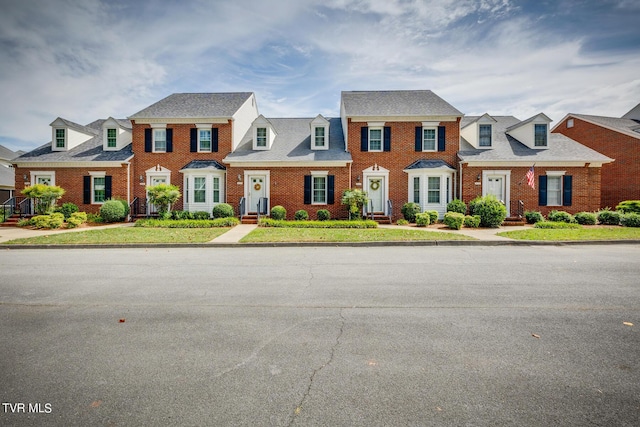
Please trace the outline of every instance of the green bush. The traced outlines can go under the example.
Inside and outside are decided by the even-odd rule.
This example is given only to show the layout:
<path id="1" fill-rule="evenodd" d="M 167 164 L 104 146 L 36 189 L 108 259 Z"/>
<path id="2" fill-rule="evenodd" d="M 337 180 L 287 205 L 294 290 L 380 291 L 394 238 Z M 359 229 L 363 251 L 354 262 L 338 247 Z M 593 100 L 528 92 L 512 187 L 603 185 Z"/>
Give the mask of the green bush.
<path id="1" fill-rule="evenodd" d="M 437 222 L 439 217 L 439 213 L 435 210 L 426 210 L 428 211 L 424 211 L 429 214 L 430 218 L 430 223 L 433 224 Z"/>
<path id="2" fill-rule="evenodd" d="M 67 227 L 70 228 L 75 228 L 82 224 L 87 222 L 87 214 L 84 212 L 74 212 L 67 220 Z"/>
<path id="3" fill-rule="evenodd" d="M 500 226 L 505 219 L 507 211 L 503 203 L 498 200 L 494 195 L 488 195 L 482 197 L 478 196 L 470 202 L 469 206 L 470 216 L 479 215 L 481 219 L 480 225 L 483 227 L 495 228 Z"/>
<path id="4" fill-rule="evenodd" d="M 428 226 L 431 222 L 429 213 L 424 212 L 426 213 L 417 213 L 415 216 L 416 225 L 419 227 L 424 227 Z"/>
<path id="5" fill-rule="evenodd" d="M 622 226 L 629 227 L 640 227 L 640 213 L 631 212 L 629 213 L 623 214 L 620 219 L 620 223 Z"/>
<path id="6" fill-rule="evenodd" d="M 378 224 L 374 221 L 370 220 L 338 220 L 316 221 L 300 221 L 298 220 L 294 221 L 276 220 L 269 218 L 261 218 L 259 222 L 259 226 L 264 227 L 289 228 L 347 228 L 356 229 L 377 228 Z"/>
<path id="7" fill-rule="evenodd" d="M 544 221 L 544 218 L 540 211 L 524 211 L 524 216 L 528 224 L 534 224 L 538 222 Z"/>
<path id="8" fill-rule="evenodd" d="M 458 199 L 455 199 L 448 203 L 446 208 L 447 212 L 457 212 L 462 214 L 466 214 L 467 210 L 467 206 L 462 200 Z"/>
<path id="9" fill-rule="evenodd" d="M 118 198 L 113 198 L 109 200 L 115 200 L 119 202 L 123 205 L 125 213 L 124 214 L 123 219 L 127 217 L 129 215 L 130 209 L 129 203 L 125 200 Z"/>
<path id="10" fill-rule="evenodd" d="M 478 228 L 480 225 L 481 220 L 480 216 L 476 215 L 475 216 L 467 215 L 464 218 L 464 225 L 465 227 L 474 228 Z"/>
<path id="11" fill-rule="evenodd" d="M 171 219 L 174 220 L 189 220 L 194 219 L 193 214 L 192 212 L 180 210 L 173 210 L 175 211 L 171 211 Z"/>
<path id="12" fill-rule="evenodd" d="M 322 209 L 317 211 L 317 219 L 320 221 L 325 221 L 330 220 L 331 216 L 329 211 L 325 209 Z"/>
<path id="13" fill-rule="evenodd" d="M 136 227 L 154 228 L 205 228 L 228 227 L 232 227 L 240 223 L 236 217 L 227 217 L 225 218 L 199 220 L 192 219 L 174 220 L 144 219 L 137 220 L 135 224 Z"/>
<path id="14" fill-rule="evenodd" d="M 444 217 L 444 224 L 448 227 L 452 229 L 459 230 L 462 226 L 464 219 L 465 215 L 458 212 L 447 212 Z"/>
<path id="15" fill-rule="evenodd" d="M 627 200 L 621 202 L 616 206 L 616 210 L 625 213 L 639 213 L 640 215 L 640 200 Z"/>
<path id="16" fill-rule="evenodd" d="M 547 221 L 537 222 L 534 226 L 534 228 L 545 229 L 578 229 L 582 227 L 582 226 L 576 223 L 559 222 Z"/>
<path id="17" fill-rule="evenodd" d="M 63 204 L 60 208 L 56 209 L 57 212 L 62 213 L 65 219 L 65 220 L 71 217 L 72 214 L 77 212 L 79 211 L 78 206 L 73 203 L 68 202 Z"/>
<path id="18" fill-rule="evenodd" d="M 421 212 L 420 204 L 419 206 L 418 204 L 411 202 L 404 204 L 401 209 L 401 212 L 404 218 L 405 219 L 411 223 L 414 223 L 416 220 L 416 214 Z"/>
<path id="19" fill-rule="evenodd" d="M 574 217 L 577 223 L 583 225 L 595 225 L 597 222 L 597 216 L 595 213 L 589 212 L 577 212 Z"/>
<path id="20" fill-rule="evenodd" d="M 204 211 L 195 211 L 197 212 L 193 212 L 192 215 L 194 220 L 208 220 L 212 217 L 211 216 L 208 212 Z"/>
<path id="21" fill-rule="evenodd" d="M 405 219 L 398 219 L 396 223 L 398 225 L 408 225 L 409 223 L 410 222 Z"/>
<path id="22" fill-rule="evenodd" d="M 616 211 L 612 211 L 607 208 L 602 210 L 598 212 L 597 217 L 599 223 L 605 225 L 619 225 L 620 221 L 620 213 Z"/>
<path id="23" fill-rule="evenodd" d="M 565 211 L 552 210 L 548 215 L 547 217 L 548 221 L 555 222 L 575 223 L 576 221 L 574 217 L 572 215 Z"/>
<path id="24" fill-rule="evenodd" d="M 125 217 L 125 210 L 123 205 L 120 201 L 116 200 L 106 200 L 100 208 L 100 215 L 105 222 L 115 222 L 122 221 Z"/>
<path id="25" fill-rule="evenodd" d="M 271 218 L 275 220 L 285 220 L 286 218 L 287 211 L 286 210 L 283 206 L 279 205 L 272 207 L 270 214 Z"/>
<path id="26" fill-rule="evenodd" d="M 102 223 L 104 222 L 103 218 L 99 215 L 98 215 L 91 213 L 87 213 L 87 222 L 92 223 Z"/>
<path id="27" fill-rule="evenodd" d="M 304 221 L 308 220 L 308 212 L 305 210 L 297 210 L 294 215 L 294 219 L 297 221 Z"/>
<path id="28" fill-rule="evenodd" d="M 233 217 L 236 215 L 232 206 L 226 203 L 219 203 L 213 207 L 212 214 L 213 218 L 222 218 Z"/>

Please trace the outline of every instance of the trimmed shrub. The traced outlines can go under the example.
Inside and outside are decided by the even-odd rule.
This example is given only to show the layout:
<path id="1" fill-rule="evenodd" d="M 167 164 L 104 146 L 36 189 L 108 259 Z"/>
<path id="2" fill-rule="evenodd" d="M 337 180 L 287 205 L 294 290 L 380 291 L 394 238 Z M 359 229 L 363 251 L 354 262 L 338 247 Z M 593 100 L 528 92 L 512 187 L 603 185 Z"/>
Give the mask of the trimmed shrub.
<path id="1" fill-rule="evenodd" d="M 68 202 L 63 204 L 60 208 L 56 209 L 57 212 L 62 213 L 65 219 L 65 220 L 71 217 L 72 214 L 77 212 L 79 211 L 78 206 L 73 203 Z"/>
<path id="2" fill-rule="evenodd" d="M 399 225 L 408 225 L 409 223 L 410 222 L 405 219 L 401 219 L 397 220 L 396 224 Z"/>
<path id="3" fill-rule="evenodd" d="M 320 221 L 325 221 L 330 220 L 330 218 L 331 216 L 329 211 L 325 209 L 322 209 L 317 211 L 317 219 Z"/>
<path id="4" fill-rule="evenodd" d="M 339 220 L 317 221 L 300 221 L 298 220 L 294 221 L 276 220 L 269 218 L 261 218 L 259 222 L 259 226 L 264 227 L 287 228 L 339 228 L 362 229 L 377 228 L 378 224 L 374 221 L 370 220 Z"/>
<path id="5" fill-rule="evenodd" d="M 308 220 L 308 212 L 305 210 L 297 210 L 294 215 L 294 219 L 297 221 L 304 221 Z"/>
<path id="6" fill-rule="evenodd" d="M 461 228 L 464 221 L 465 215 L 458 212 L 447 212 L 444 217 L 444 224 L 448 227 L 452 229 L 458 230 Z"/>
<path id="7" fill-rule="evenodd" d="M 185 220 L 194 219 L 193 216 L 192 212 L 180 210 L 174 210 L 176 211 L 171 211 L 171 219 L 174 220 Z"/>
<path id="8" fill-rule="evenodd" d="M 480 216 L 476 215 L 475 216 L 467 215 L 464 217 L 464 221 L 463 223 L 465 227 L 474 228 L 478 228 L 480 225 L 481 220 Z"/>
<path id="9" fill-rule="evenodd" d="M 547 219 L 552 222 L 558 222 L 575 223 L 576 221 L 574 216 L 565 211 L 561 211 L 553 210 L 548 214 Z"/>
<path id="10" fill-rule="evenodd" d="M 221 218 L 234 217 L 235 215 L 234 210 L 232 206 L 226 203 L 219 203 L 213 207 L 212 214 L 213 218 Z"/>
<path id="11" fill-rule="evenodd" d="M 534 228 L 547 229 L 578 229 L 582 227 L 582 226 L 576 223 L 559 222 L 549 221 L 543 221 L 537 222 L 534 226 Z"/>
<path id="12" fill-rule="evenodd" d="M 448 203 L 446 208 L 447 212 L 457 212 L 462 214 L 466 214 L 467 210 L 467 206 L 462 200 L 458 199 L 455 199 Z"/>
<path id="13" fill-rule="evenodd" d="M 279 205 L 272 207 L 270 214 L 271 218 L 277 220 L 285 220 L 286 218 L 287 211 L 286 210 L 283 206 Z"/>
<path id="14" fill-rule="evenodd" d="M 73 228 L 77 227 L 82 224 L 87 222 L 87 214 L 84 212 L 74 212 L 67 220 L 67 227 L 69 228 Z"/>
<path id="15" fill-rule="evenodd" d="M 435 210 L 426 210 L 428 211 L 424 211 L 429 214 L 430 218 L 430 223 L 432 224 L 437 222 L 439 217 L 439 213 Z"/>
<path id="16" fill-rule="evenodd" d="M 130 207 L 127 201 L 122 199 L 117 198 L 113 198 L 108 200 L 114 200 L 119 202 L 123 205 L 125 213 L 124 214 L 123 219 L 127 217 L 128 216 L 130 211 Z"/>
<path id="17" fill-rule="evenodd" d="M 212 217 L 211 216 L 208 212 L 204 211 L 197 211 L 192 213 L 194 221 L 195 220 L 208 220 Z"/>
<path id="18" fill-rule="evenodd" d="M 619 225 L 620 221 L 620 213 L 616 211 L 612 211 L 607 208 L 598 212 L 597 217 L 599 223 L 605 225 Z"/>
<path id="19" fill-rule="evenodd" d="M 416 225 L 419 227 L 424 227 L 428 226 L 431 222 L 429 213 L 425 212 L 423 213 L 417 213 L 415 217 Z"/>
<path id="20" fill-rule="evenodd" d="M 416 220 L 416 214 L 421 212 L 421 209 L 419 205 L 415 203 L 411 202 L 404 204 L 401 209 L 401 212 L 405 220 L 409 221 L 410 223 L 414 223 Z"/>
<path id="21" fill-rule="evenodd" d="M 595 225 L 597 222 L 597 216 L 595 213 L 589 212 L 579 212 L 574 215 L 575 220 L 578 224 L 585 225 Z"/>
<path id="22" fill-rule="evenodd" d="M 225 218 L 198 220 L 191 219 L 177 220 L 142 219 L 136 221 L 135 226 L 137 227 L 152 228 L 204 228 L 227 227 L 232 227 L 240 223 L 236 217 L 227 217 Z"/>
<path id="23" fill-rule="evenodd" d="M 480 226 L 494 228 L 499 227 L 506 218 L 506 208 L 494 195 L 488 195 L 482 197 L 478 196 L 470 202 L 469 207 L 470 215 L 479 215 L 481 219 Z"/>
<path id="24" fill-rule="evenodd" d="M 92 223 L 102 223 L 104 222 L 103 218 L 99 215 L 98 215 L 91 213 L 87 213 L 87 222 Z"/>
<path id="25" fill-rule="evenodd" d="M 528 224 L 534 224 L 538 222 L 544 221 L 544 218 L 540 211 L 524 211 L 524 216 Z"/>
<path id="26" fill-rule="evenodd" d="M 106 200 L 100 208 L 100 215 L 105 222 L 115 222 L 122 221 L 125 217 L 125 210 L 123 205 L 120 201 L 114 200 Z"/>
<path id="27" fill-rule="evenodd" d="M 616 210 L 625 213 L 636 213 L 640 214 L 640 200 L 627 200 L 621 202 L 616 206 Z"/>
<path id="28" fill-rule="evenodd" d="M 632 213 L 627 213 L 622 215 L 620 219 L 620 223 L 622 226 L 629 227 L 640 227 L 640 214 L 638 213 L 630 212 Z"/>

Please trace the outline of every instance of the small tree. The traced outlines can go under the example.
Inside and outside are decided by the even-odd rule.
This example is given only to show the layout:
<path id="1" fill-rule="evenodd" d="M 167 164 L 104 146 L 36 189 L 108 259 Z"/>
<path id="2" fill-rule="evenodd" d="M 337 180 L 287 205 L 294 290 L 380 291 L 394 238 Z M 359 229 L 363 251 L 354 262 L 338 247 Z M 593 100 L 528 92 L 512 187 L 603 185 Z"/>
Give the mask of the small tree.
<path id="1" fill-rule="evenodd" d="M 169 184 L 158 184 L 154 186 L 147 186 L 146 189 L 148 193 L 150 203 L 156 206 L 160 216 L 164 216 L 170 211 L 171 205 L 175 203 L 181 196 L 179 189 L 177 186 Z"/>
<path id="2" fill-rule="evenodd" d="M 65 194 L 65 190 L 58 186 L 51 186 L 43 184 L 35 184 L 22 190 L 23 195 L 33 200 L 35 208 L 37 214 L 47 214 L 51 212 L 55 206 L 57 200 L 61 198 Z"/>
<path id="3" fill-rule="evenodd" d="M 355 218 L 358 219 L 360 218 L 360 214 L 364 205 L 368 201 L 366 193 L 361 190 L 357 189 L 350 189 L 344 191 L 342 196 L 341 203 L 343 205 L 347 205 L 349 212 L 349 219 Z"/>

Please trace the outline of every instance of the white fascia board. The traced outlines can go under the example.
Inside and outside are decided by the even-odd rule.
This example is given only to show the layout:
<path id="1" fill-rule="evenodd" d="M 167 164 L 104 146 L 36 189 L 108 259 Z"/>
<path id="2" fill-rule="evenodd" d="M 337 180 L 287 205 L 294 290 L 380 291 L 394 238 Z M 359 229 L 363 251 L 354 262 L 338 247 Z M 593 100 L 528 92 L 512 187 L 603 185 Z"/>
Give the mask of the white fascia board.
<path id="1" fill-rule="evenodd" d="M 538 161 L 531 159 L 532 160 L 518 162 L 512 161 L 497 161 L 493 162 L 483 161 L 465 161 L 461 160 L 460 163 L 471 167 L 530 167 L 535 164 L 535 167 L 584 167 L 587 163 L 592 167 L 596 167 L 606 162 L 600 161 L 593 162 L 585 160 L 579 161 Z"/>
<path id="2" fill-rule="evenodd" d="M 225 158 L 221 161 L 227 164 L 231 167 L 243 167 L 248 168 L 263 167 L 267 168 L 274 167 L 312 167 L 316 168 L 325 167 L 345 167 L 353 161 L 320 161 L 298 162 L 268 161 L 258 161 L 254 162 L 240 161 L 234 161 Z"/>
<path id="3" fill-rule="evenodd" d="M 143 119 L 145 118 L 137 119 L 132 119 L 137 124 L 193 124 L 197 123 L 218 124 L 227 124 L 231 117 L 225 118 L 227 117 L 201 117 L 195 118 L 163 118 Z"/>
<path id="4" fill-rule="evenodd" d="M 15 165 L 20 168 L 81 168 L 114 168 L 123 167 L 130 163 L 132 157 L 126 160 L 109 162 L 105 161 L 101 162 L 94 161 L 88 162 L 14 162 Z"/>
<path id="5" fill-rule="evenodd" d="M 457 121 L 457 119 L 463 116 L 352 116 L 348 118 L 350 118 L 352 122 L 362 123 L 363 122 L 435 122 L 453 122 Z"/>

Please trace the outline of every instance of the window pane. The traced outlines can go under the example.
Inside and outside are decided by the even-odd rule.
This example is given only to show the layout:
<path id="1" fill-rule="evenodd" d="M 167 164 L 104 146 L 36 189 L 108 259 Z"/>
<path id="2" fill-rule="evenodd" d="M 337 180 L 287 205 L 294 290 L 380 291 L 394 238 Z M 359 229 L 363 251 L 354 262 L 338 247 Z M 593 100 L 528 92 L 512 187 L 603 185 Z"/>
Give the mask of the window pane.
<path id="1" fill-rule="evenodd" d="M 166 151 L 166 130 L 164 129 L 156 129 L 154 132 L 154 151 Z"/>
<path id="2" fill-rule="evenodd" d="M 427 128 L 429 129 L 423 129 L 423 150 L 426 151 L 434 151 L 436 148 L 436 130 L 432 128 Z"/>
<path id="3" fill-rule="evenodd" d="M 205 177 L 194 177 L 194 203 L 205 203 L 206 186 L 205 181 Z"/>
<path id="4" fill-rule="evenodd" d="M 372 151 L 381 151 L 382 149 L 382 130 L 380 129 L 370 129 L 369 138 L 369 150 Z"/>
<path id="5" fill-rule="evenodd" d="M 561 176 L 547 176 L 547 205 L 552 206 L 560 206 L 562 203 L 561 180 Z"/>
<path id="6" fill-rule="evenodd" d="M 213 202 L 215 203 L 219 203 L 220 201 L 220 188 L 219 181 L 220 181 L 218 177 L 214 177 L 213 180 Z"/>
<path id="7" fill-rule="evenodd" d="M 65 146 L 65 129 L 56 129 L 56 147 L 59 148 L 64 148 Z"/>
<path id="8" fill-rule="evenodd" d="M 211 151 L 211 130 L 200 130 L 199 133 L 200 147 L 200 151 Z"/>
<path id="9" fill-rule="evenodd" d="M 418 177 L 414 177 L 413 184 L 413 202 L 419 204 L 420 202 L 420 178 Z"/>
<path id="10" fill-rule="evenodd" d="M 541 124 L 536 124 L 535 127 L 535 146 L 547 146 L 547 125 Z"/>
<path id="11" fill-rule="evenodd" d="M 427 203 L 440 203 L 440 177 L 428 177 L 428 184 L 427 182 L 428 187 L 427 192 L 428 190 Z"/>
<path id="12" fill-rule="evenodd" d="M 116 147 L 117 133 L 117 129 L 107 129 L 107 146 L 110 147 Z"/>
<path id="13" fill-rule="evenodd" d="M 326 203 L 326 177 L 313 177 L 313 202 L 322 204 Z"/>
<path id="14" fill-rule="evenodd" d="M 93 178 L 94 186 L 94 202 L 98 203 L 106 201 L 105 200 L 105 177 L 95 177 Z"/>
<path id="15" fill-rule="evenodd" d="M 262 147 L 266 147 L 266 141 L 267 129 L 265 128 L 257 128 L 257 138 L 256 145 Z"/>
<path id="16" fill-rule="evenodd" d="M 325 144 L 325 128 L 323 127 L 316 127 L 315 130 L 315 146 L 318 147 L 323 147 Z"/>
<path id="17" fill-rule="evenodd" d="M 491 130 L 491 125 L 480 125 L 479 128 L 479 146 L 490 147 L 491 145 L 491 134 L 492 128 Z"/>

